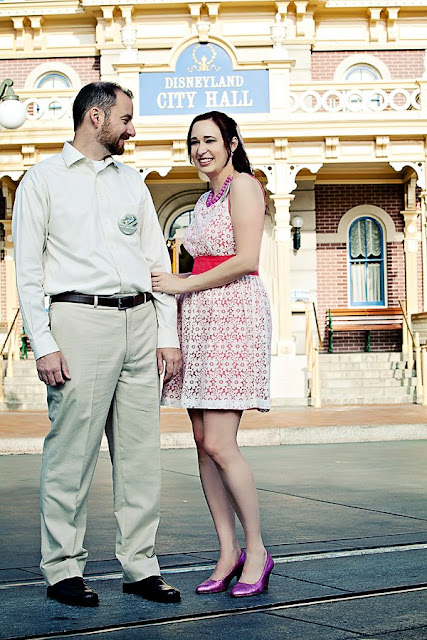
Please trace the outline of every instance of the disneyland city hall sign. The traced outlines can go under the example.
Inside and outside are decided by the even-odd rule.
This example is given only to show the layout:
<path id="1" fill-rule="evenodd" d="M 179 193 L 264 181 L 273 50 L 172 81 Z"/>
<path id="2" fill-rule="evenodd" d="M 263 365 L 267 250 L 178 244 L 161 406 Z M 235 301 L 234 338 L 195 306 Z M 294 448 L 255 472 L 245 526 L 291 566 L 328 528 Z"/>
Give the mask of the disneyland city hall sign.
<path id="1" fill-rule="evenodd" d="M 213 110 L 220 110 L 237 113 L 269 113 L 269 85 L 268 70 L 249 70 L 245 71 L 233 70 L 231 59 L 225 50 L 213 43 L 191 45 L 179 55 L 175 72 L 140 72 L 140 116 L 195 114 Z"/>

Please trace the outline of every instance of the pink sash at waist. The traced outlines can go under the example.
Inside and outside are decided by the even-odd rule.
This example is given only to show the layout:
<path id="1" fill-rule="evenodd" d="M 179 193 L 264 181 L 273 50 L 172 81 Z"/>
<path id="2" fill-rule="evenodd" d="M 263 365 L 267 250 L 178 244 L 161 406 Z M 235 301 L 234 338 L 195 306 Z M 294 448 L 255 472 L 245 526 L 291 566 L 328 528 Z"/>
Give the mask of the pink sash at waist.
<path id="1" fill-rule="evenodd" d="M 195 258 L 192 271 L 192 275 L 197 275 L 205 272 L 211 269 L 235 256 L 233 255 L 226 256 L 200 256 Z M 252 275 L 259 276 L 258 271 L 247 274 Z"/>

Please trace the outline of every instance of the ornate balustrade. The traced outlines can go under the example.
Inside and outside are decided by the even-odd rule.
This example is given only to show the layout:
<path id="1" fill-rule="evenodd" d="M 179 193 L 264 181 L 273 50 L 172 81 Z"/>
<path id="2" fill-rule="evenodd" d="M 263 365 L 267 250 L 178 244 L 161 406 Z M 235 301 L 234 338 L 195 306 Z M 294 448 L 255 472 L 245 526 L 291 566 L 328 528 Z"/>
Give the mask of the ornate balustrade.
<path id="1" fill-rule="evenodd" d="M 379 112 L 383 114 L 388 113 L 390 118 L 417 118 L 426 106 L 422 104 L 419 83 L 403 82 L 376 81 L 356 84 L 350 83 L 324 83 L 314 82 L 294 83 L 290 84 L 289 101 L 289 120 L 298 119 L 300 115 L 307 119 L 308 114 L 316 114 L 316 120 L 322 113 L 327 120 L 329 115 L 334 118 L 341 113 L 340 119 L 368 118 Z M 39 91 L 21 92 L 21 96 L 27 108 L 27 121 L 66 121 L 72 118 L 72 105 L 75 92 L 71 90 L 55 91 L 55 96 Z"/>
<path id="2" fill-rule="evenodd" d="M 349 119 L 354 114 L 367 114 L 371 116 L 377 112 L 397 112 L 421 111 L 420 87 L 417 83 L 405 82 L 386 82 L 376 81 L 356 84 L 350 83 L 293 83 L 290 87 L 290 113 L 295 114 L 309 114 L 313 113 L 338 114 L 345 114 Z M 392 115 L 396 118 L 396 113 Z"/>
<path id="3" fill-rule="evenodd" d="M 50 93 L 46 91 L 32 91 L 30 92 L 20 91 L 20 97 L 27 109 L 27 121 L 47 120 L 51 121 L 58 120 L 68 120 L 72 118 L 72 106 L 75 94 L 75 90 L 66 90 L 56 91 L 54 96 Z"/>

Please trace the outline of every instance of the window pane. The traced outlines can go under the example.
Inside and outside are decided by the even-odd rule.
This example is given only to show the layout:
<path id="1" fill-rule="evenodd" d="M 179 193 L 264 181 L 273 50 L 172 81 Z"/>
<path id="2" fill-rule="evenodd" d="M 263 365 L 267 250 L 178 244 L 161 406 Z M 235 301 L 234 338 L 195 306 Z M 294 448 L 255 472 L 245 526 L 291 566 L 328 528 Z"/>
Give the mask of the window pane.
<path id="1" fill-rule="evenodd" d="M 381 233 L 377 223 L 369 219 L 365 219 L 366 229 L 366 254 L 368 258 L 376 257 L 377 259 L 381 254 Z"/>
<path id="2" fill-rule="evenodd" d="M 351 304 L 359 305 L 380 304 L 384 302 L 383 287 L 383 264 L 384 260 L 381 227 L 373 218 L 361 218 L 353 223 L 350 229 L 349 238 L 350 280 Z"/>
<path id="3" fill-rule="evenodd" d="M 365 65 L 358 65 L 350 68 L 347 72 L 345 78 L 346 81 L 356 82 L 360 81 L 364 82 L 371 81 L 376 79 L 380 79 L 380 75 L 378 71 L 372 67 Z"/>
<path id="4" fill-rule="evenodd" d="M 381 301 L 382 297 L 381 292 L 381 263 L 369 263 L 367 266 L 367 302 L 374 302 Z"/>
<path id="5" fill-rule="evenodd" d="M 364 220 L 359 220 L 353 224 L 351 228 L 350 235 L 351 258 L 355 259 L 356 258 L 366 257 L 366 253 L 365 249 L 366 243 L 366 237 Z"/>
<path id="6" fill-rule="evenodd" d="M 42 77 L 38 82 L 36 86 L 37 88 L 50 89 L 59 89 L 70 88 L 71 84 L 68 78 L 62 74 L 56 73 L 51 73 Z"/>
<path id="7" fill-rule="evenodd" d="M 177 231 L 183 229 L 183 230 L 187 229 L 191 222 L 193 214 L 193 209 L 182 213 L 177 216 L 173 222 L 170 228 L 169 233 L 169 238 L 174 238 Z"/>
<path id="8" fill-rule="evenodd" d="M 366 301 L 366 274 L 365 263 L 352 263 L 350 273 L 351 281 L 352 303 L 362 303 Z"/>

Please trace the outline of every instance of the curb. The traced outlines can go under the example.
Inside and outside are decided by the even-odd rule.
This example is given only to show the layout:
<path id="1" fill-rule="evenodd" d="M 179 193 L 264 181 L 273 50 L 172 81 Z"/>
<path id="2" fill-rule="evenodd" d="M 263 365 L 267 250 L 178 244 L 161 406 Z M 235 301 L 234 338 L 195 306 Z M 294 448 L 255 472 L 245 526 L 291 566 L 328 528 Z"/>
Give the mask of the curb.
<path id="1" fill-rule="evenodd" d="M 238 442 L 240 446 L 269 446 L 323 444 L 417 440 L 427 439 L 427 424 L 383 424 L 381 425 L 365 425 L 306 427 L 307 426 L 280 427 L 264 429 L 242 429 L 238 435 Z M 44 438 L 5 438 L 0 440 L 0 455 L 17 454 L 42 454 Z M 194 442 L 192 434 L 187 432 L 183 433 L 161 433 L 161 449 L 179 449 L 194 448 Z M 109 451 L 105 436 L 101 445 L 101 451 Z"/>

